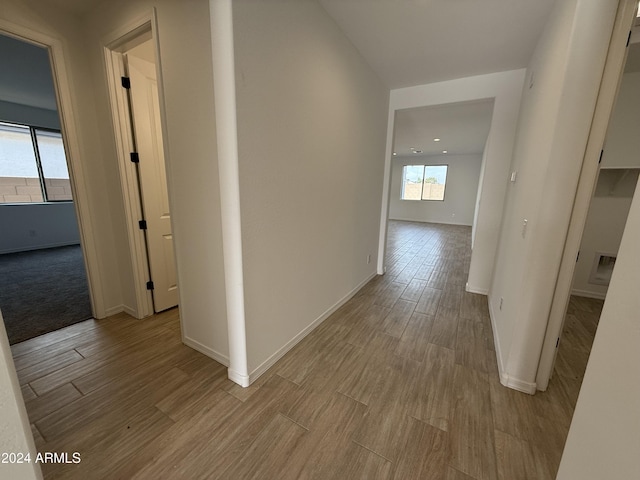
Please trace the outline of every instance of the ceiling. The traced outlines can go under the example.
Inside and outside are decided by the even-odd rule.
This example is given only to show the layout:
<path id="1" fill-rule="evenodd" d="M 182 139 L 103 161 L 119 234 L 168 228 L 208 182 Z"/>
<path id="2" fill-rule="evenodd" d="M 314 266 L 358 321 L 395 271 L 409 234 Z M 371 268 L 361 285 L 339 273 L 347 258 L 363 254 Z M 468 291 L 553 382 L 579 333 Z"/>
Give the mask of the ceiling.
<path id="1" fill-rule="evenodd" d="M 105 0 L 47 0 L 48 3 L 56 5 L 58 7 L 78 15 L 83 15 L 89 12 L 100 3 Z"/>
<path id="2" fill-rule="evenodd" d="M 448 155 L 463 154 L 482 154 L 490 128 L 493 109 L 493 100 L 485 100 L 400 110 L 396 112 L 394 137 L 394 151 L 398 156 L 441 155 L 445 149 Z M 411 149 L 422 150 L 422 154 L 413 153 Z M 441 140 L 437 142 L 433 139 L 438 138 Z"/>
<path id="3" fill-rule="evenodd" d="M 555 0 L 318 0 L 363 56 L 385 84 L 391 89 L 526 67 L 529 61 Z M 398 155 L 409 154 L 409 146 L 421 149 L 426 155 L 441 154 L 445 148 L 451 154 L 482 153 L 488 133 L 493 105 L 491 101 L 414 109 L 398 112 L 396 120 L 395 143 Z M 87 13 L 104 0 L 48 0 L 63 8 L 80 15 Z M 443 139 L 438 143 L 432 141 L 436 137 Z M 271 0 L 276 8 L 278 0 Z"/>
<path id="4" fill-rule="evenodd" d="M 387 86 L 391 89 L 526 67 L 529 61 L 555 0 L 318 0 L 346 34 Z"/>
<path id="5" fill-rule="evenodd" d="M 318 0 L 389 88 L 397 88 L 526 67 L 555 0 Z M 105 0 L 47 0 L 59 7 L 79 15 L 86 14 Z M 277 1 L 272 0 L 276 9 Z"/>

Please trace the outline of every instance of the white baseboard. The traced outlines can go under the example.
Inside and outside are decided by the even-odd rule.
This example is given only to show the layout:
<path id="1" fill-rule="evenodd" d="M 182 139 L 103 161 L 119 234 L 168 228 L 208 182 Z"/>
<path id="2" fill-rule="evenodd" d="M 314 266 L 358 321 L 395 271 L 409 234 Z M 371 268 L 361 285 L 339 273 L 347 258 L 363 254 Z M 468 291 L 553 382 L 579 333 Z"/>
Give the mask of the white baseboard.
<path id="1" fill-rule="evenodd" d="M 226 366 L 227 368 L 229 365 L 229 357 L 218 352 L 211 348 L 204 345 L 197 341 L 183 335 L 182 340 L 184 344 Z"/>
<path id="2" fill-rule="evenodd" d="M 389 220 L 405 221 L 410 222 L 427 223 L 438 224 L 453 225 L 466 226 L 470 227 L 473 225 L 466 223 L 444 221 L 429 220 L 394 217 L 396 218 L 389 218 Z"/>
<path id="3" fill-rule="evenodd" d="M 469 283 L 466 283 L 465 288 L 466 292 L 472 293 L 479 294 L 487 296 L 488 294 L 488 289 L 483 289 L 479 288 L 469 285 Z"/>
<path id="4" fill-rule="evenodd" d="M 118 305 L 107 308 L 104 312 L 104 315 L 97 314 L 97 318 L 100 319 L 112 316 L 123 312 L 135 318 L 138 318 L 136 312 L 135 308 L 123 304 Z"/>
<path id="5" fill-rule="evenodd" d="M 228 369 L 228 377 L 230 380 L 244 388 L 250 386 L 251 382 L 249 376 L 243 375 L 229 368 Z"/>
<path id="6" fill-rule="evenodd" d="M 121 312 L 122 311 L 135 318 L 138 318 L 137 311 L 135 308 L 127 305 L 124 305 L 123 304 Z"/>
<path id="7" fill-rule="evenodd" d="M 348 301 L 363 287 L 378 274 L 374 272 L 327 310 L 312 322 L 282 347 L 272 355 L 254 370 L 250 374 L 250 383 L 252 383 L 309 334 L 319 325 L 333 313 Z"/>
<path id="8" fill-rule="evenodd" d="M 43 244 L 26 247 L 22 247 L 5 249 L 0 251 L 0 254 L 17 253 L 24 252 L 33 251 L 52 248 L 62 247 L 66 246 L 79 245 L 77 241 L 71 242 L 66 242 Z"/>
<path id="9" fill-rule="evenodd" d="M 593 292 L 591 291 L 574 289 L 571 291 L 571 295 L 573 295 L 577 296 L 597 299 L 604 300 L 606 297 L 606 293 Z"/>
<path id="10" fill-rule="evenodd" d="M 78 241 L 71 241 L 69 242 L 60 242 L 44 244 L 36 245 L 25 247 L 12 248 L 0 250 L 0 254 L 16 253 L 23 252 L 39 250 L 53 248 L 75 245 L 79 245 Z"/>
<path id="11" fill-rule="evenodd" d="M 501 384 L 507 387 L 530 395 L 534 395 L 537 390 L 537 383 L 526 382 L 509 376 L 510 375 L 502 374 L 500 380 Z"/>
<path id="12" fill-rule="evenodd" d="M 494 347 L 496 354 L 498 369 L 501 380 L 503 375 L 504 369 L 503 358 L 500 346 L 499 335 L 497 327 L 496 329 L 495 317 L 491 300 L 489 297 L 488 302 L 489 314 L 493 333 Z"/>
<path id="13" fill-rule="evenodd" d="M 120 305 L 113 306 L 108 308 L 104 310 L 104 316 L 100 316 L 99 318 L 104 318 L 126 311 L 124 305 L 120 304 Z"/>
<path id="14" fill-rule="evenodd" d="M 498 329 L 496 328 L 495 317 L 491 300 L 489 297 L 489 311 L 494 339 L 494 344 L 498 366 L 499 375 L 501 384 L 509 388 L 532 395 L 536 394 L 537 388 L 536 383 L 527 382 L 511 376 L 506 372 L 500 345 Z"/>

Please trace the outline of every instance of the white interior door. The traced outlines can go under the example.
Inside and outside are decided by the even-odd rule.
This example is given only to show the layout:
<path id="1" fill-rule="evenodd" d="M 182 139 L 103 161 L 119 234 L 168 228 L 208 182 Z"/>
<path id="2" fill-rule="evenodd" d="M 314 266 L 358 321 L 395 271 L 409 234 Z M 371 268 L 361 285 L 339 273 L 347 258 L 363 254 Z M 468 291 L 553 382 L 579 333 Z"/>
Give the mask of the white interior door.
<path id="1" fill-rule="evenodd" d="M 139 158 L 141 193 L 144 213 L 147 226 L 147 243 L 149 266 L 154 287 L 153 291 L 154 311 L 158 312 L 178 305 L 177 276 L 175 266 L 173 240 L 171 228 L 166 175 L 155 64 L 134 56 L 126 55 L 131 86 L 132 114 Z"/>

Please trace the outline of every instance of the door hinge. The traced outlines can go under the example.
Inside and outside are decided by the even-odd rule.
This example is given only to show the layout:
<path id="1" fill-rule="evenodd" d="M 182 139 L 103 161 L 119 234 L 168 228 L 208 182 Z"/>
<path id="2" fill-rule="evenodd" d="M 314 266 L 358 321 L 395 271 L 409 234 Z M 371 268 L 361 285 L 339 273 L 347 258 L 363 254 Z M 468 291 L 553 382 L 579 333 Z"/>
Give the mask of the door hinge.
<path id="1" fill-rule="evenodd" d="M 600 156 L 599 158 L 599 162 L 597 163 L 601 164 L 603 156 L 604 150 L 601 150 Z"/>
<path id="2" fill-rule="evenodd" d="M 146 220 L 140 220 L 139 223 L 139 228 L 142 230 L 147 230 L 147 224 Z"/>
<path id="3" fill-rule="evenodd" d="M 626 45 L 627 48 L 629 45 L 632 32 L 633 31 L 629 31 L 628 37 Z"/>
<path id="4" fill-rule="evenodd" d="M 130 154 L 130 158 L 131 162 L 136 164 L 139 163 L 139 154 L 136 152 L 131 152 Z"/>
<path id="5" fill-rule="evenodd" d="M 126 89 L 130 89 L 131 87 L 130 78 L 125 76 L 122 76 L 121 79 L 121 83 L 122 87 Z"/>
<path id="6" fill-rule="evenodd" d="M 148 281 L 146 284 L 147 291 L 148 290 L 154 290 L 154 285 L 153 281 Z"/>
<path id="7" fill-rule="evenodd" d="M 559 342 L 559 337 L 557 338 L 556 347 L 554 348 L 558 348 Z"/>
<path id="8" fill-rule="evenodd" d="M 580 254 L 580 251 L 578 251 L 576 259 L 576 262 L 578 262 Z"/>

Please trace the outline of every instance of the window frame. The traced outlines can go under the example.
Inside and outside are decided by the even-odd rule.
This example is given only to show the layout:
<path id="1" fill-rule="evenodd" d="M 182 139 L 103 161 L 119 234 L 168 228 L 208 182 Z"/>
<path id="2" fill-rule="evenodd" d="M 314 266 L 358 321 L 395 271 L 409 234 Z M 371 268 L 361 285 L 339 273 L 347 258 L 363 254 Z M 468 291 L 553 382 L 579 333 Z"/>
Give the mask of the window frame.
<path id="1" fill-rule="evenodd" d="M 4 125 L 22 128 L 28 128 L 35 159 L 39 182 L 42 193 L 43 202 L 6 202 L 0 203 L 0 205 L 18 205 L 23 204 L 27 205 L 53 203 L 68 203 L 74 201 L 72 193 L 72 199 L 63 199 L 61 200 L 49 199 L 45 179 L 37 136 L 38 131 L 60 134 L 62 140 L 62 133 L 60 129 L 51 128 L 0 120 L 0 126 Z M 69 171 L 69 167 L 66 149 L 63 142 L 63 148 L 69 181 L 71 181 L 71 175 Z"/>
<path id="2" fill-rule="evenodd" d="M 446 189 L 449 165 L 450 164 L 403 164 L 402 167 L 400 199 L 402 201 L 431 201 L 444 202 L 446 197 Z M 445 173 L 444 190 L 443 194 L 442 199 L 437 199 L 423 198 L 424 188 L 426 175 L 425 174 L 427 167 L 445 167 L 446 169 Z M 422 167 L 422 179 L 419 199 L 414 199 L 404 198 L 405 184 L 406 179 L 405 174 L 405 169 L 408 167 Z"/>

